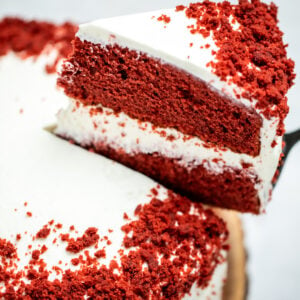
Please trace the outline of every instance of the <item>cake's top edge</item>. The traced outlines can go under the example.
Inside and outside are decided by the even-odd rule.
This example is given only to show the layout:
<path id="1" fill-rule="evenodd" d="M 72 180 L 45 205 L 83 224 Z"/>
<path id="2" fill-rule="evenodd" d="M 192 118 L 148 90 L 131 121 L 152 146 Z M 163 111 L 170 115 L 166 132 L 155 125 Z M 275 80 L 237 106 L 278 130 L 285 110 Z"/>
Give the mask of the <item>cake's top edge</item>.
<path id="1" fill-rule="evenodd" d="M 113 18 L 98 20 L 88 24 L 81 25 L 78 34 L 79 38 L 97 43 L 113 44 L 118 43 L 122 46 L 145 52 L 175 65 L 215 85 L 221 91 L 226 90 L 237 99 L 245 99 L 268 119 L 275 117 L 283 120 L 288 112 L 286 95 L 288 90 L 293 84 L 295 76 L 294 69 L 294 62 L 287 57 L 286 46 L 282 40 L 283 34 L 278 27 L 277 8 L 273 3 L 269 4 L 263 3 L 259 0 L 241 0 L 235 6 L 227 1 L 217 3 L 210 1 L 205 1 L 191 4 L 187 6 L 180 5 L 175 8 Z M 279 136 L 283 134 L 283 121 L 278 129 Z"/>

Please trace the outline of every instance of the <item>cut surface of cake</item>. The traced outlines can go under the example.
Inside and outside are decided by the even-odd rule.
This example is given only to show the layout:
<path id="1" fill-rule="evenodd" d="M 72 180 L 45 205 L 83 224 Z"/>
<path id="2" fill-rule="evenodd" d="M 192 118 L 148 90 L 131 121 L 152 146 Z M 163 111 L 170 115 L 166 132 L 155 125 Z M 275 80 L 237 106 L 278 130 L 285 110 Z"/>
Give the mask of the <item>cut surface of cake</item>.
<path id="1" fill-rule="evenodd" d="M 294 62 L 287 58 L 286 47 L 282 39 L 282 33 L 278 27 L 277 8 L 273 3 L 269 5 L 256 1 L 240 1 L 236 6 L 226 2 L 216 3 L 209 1 L 159 11 L 100 20 L 80 26 L 73 44 L 73 53 L 65 63 L 58 82 L 69 98 L 69 107 L 58 114 L 57 134 L 85 147 L 114 159 L 155 179 L 164 185 L 194 200 L 244 212 L 261 213 L 271 196 L 273 178 L 280 159 L 284 129 L 284 120 L 288 112 L 286 95 L 294 80 Z"/>
<path id="2" fill-rule="evenodd" d="M 55 89 L 54 77 L 45 73 L 45 66 L 54 58 L 45 54 L 24 60 L 11 52 L 0 58 L 0 134 L 2 146 L 0 163 L 0 298 L 9 299 L 184 299 L 223 299 L 223 287 L 227 274 L 228 231 L 225 222 L 212 211 L 166 189 L 147 177 L 110 160 L 75 146 L 43 129 L 53 122 L 55 113 L 61 106 L 63 95 Z"/>

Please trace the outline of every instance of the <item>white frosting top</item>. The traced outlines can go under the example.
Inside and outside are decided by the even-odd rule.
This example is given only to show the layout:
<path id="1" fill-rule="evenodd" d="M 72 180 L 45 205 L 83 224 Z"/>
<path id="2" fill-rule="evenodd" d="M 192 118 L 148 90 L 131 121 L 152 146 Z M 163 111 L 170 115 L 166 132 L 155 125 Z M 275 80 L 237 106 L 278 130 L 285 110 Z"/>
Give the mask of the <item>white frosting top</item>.
<path id="1" fill-rule="evenodd" d="M 12 240 L 19 232 L 23 235 L 17 247 L 20 260 L 17 264 L 19 268 L 27 264 L 31 255 L 27 255 L 29 243 L 35 248 L 39 244 L 38 240 L 32 242 L 32 237 L 48 222 L 53 219 L 58 222 L 63 224 L 62 232 L 66 232 L 70 225 L 74 225 L 80 236 L 88 227 L 95 227 L 99 229 L 100 236 L 107 235 L 110 228 L 114 231 L 108 235 L 113 244 L 106 245 L 106 258 L 102 262 L 107 264 L 114 256 L 118 256 L 117 250 L 121 248 L 124 235 L 120 228 L 124 223 L 123 215 L 126 211 L 131 218 L 137 205 L 149 202 L 149 190 L 156 186 L 155 182 L 146 177 L 109 160 L 72 145 L 65 141 L 60 139 L 43 129 L 53 122 L 55 113 L 61 105 L 65 97 L 55 90 L 55 76 L 46 76 L 43 70 L 45 57 L 41 57 L 34 63 L 32 59 L 21 61 L 12 54 L 0 59 L 0 133 L 2 148 L 0 159 L 0 218 L 1 222 L 0 231 L 0 238 L 6 238 Z M 210 284 L 204 291 L 194 287 L 187 298 L 198 299 L 220 299 L 222 292 L 222 284 L 226 271 L 226 263 L 218 267 Z M 59 260 L 68 263 L 73 256 L 65 251 L 66 244 L 53 247 L 51 243 L 53 239 L 49 238 L 42 242 L 50 249 L 42 257 L 50 267 L 56 265 L 63 269 L 72 267 L 70 263 L 59 265 Z M 159 197 L 163 200 L 167 191 L 161 187 Z M 25 215 L 28 211 L 32 213 L 32 218 Z M 29 202 L 26 207 L 23 202 Z M 55 272 L 50 275 L 55 277 Z"/>

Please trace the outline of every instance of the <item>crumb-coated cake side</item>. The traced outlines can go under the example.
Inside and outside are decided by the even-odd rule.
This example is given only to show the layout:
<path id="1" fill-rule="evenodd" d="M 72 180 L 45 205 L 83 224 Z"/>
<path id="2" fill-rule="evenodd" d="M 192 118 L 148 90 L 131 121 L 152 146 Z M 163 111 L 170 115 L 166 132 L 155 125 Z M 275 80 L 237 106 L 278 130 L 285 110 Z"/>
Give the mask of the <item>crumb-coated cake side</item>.
<path id="1" fill-rule="evenodd" d="M 64 95 L 55 89 L 55 75 L 46 74 L 45 67 L 58 53 L 46 55 L 42 50 L 43 54 L 25 59 L 10 53 L 0 58 L 0 136 L 3 147 L 0 158 L 0 221 L 0 299 L 39 299 L 43 298 L 64 299 L 122 298 L 133 299 L 223 299 L 223 287 L 227 274 L 228 231 L 225 222 L 210 210 L 170 191 L 143 175 L 105 158 L 75 146 L 53 135 L 44 128 L 53 122 L 55 112 L 61 107 Z"/>
<path id="2" fill-rule="evenodd" d="M 80 26 L 74 42 L 73 52 L 64 65 L 57 83 L 69 97 L 69 107 L 58 115 L 57 134 L 73 141 L 82 146 L 106 155 L 146 174 L 167 186 L 200 201 L 245 212 L 260 213 L 264 210 L 272 192 L 272 180 L 279 162 L 282 149 L 282 136 L 284 132 L 284 120 L 288 112 L 286 95 L 294 80 L 294 62 L 287 57 L 286 47 L 282 38 L 283 34 L 278 27 L 277 8 L 274 4 L 265 4 L 258 0 L 252 1 L 241 0 L 238 4 L 233 5 L 226 1 L 220 2 L 206 1 L 159 11 L 100 20 Z"/>

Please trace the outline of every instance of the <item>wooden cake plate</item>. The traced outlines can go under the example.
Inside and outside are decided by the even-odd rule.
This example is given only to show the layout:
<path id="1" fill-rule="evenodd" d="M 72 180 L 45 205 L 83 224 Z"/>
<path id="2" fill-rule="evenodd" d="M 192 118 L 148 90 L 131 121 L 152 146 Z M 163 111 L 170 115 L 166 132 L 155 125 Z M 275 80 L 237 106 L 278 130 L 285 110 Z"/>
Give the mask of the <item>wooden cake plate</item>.
<path id="1" fill-rule="evenodd" d="M 233 211 L 217 209 L 212 209 L 225 220 L 230 233 L 229 237 L 229 241 L 230 247 L 228 258 L 228 272 L 227 279 L 226 283 L 224 287 L 224 291 L 223 300 L 245 300 L 247 293 L 247 284 L 246 261 L 246 250 L 245 252 L 243 233 L 242 224 L 238 213 Z"/>

